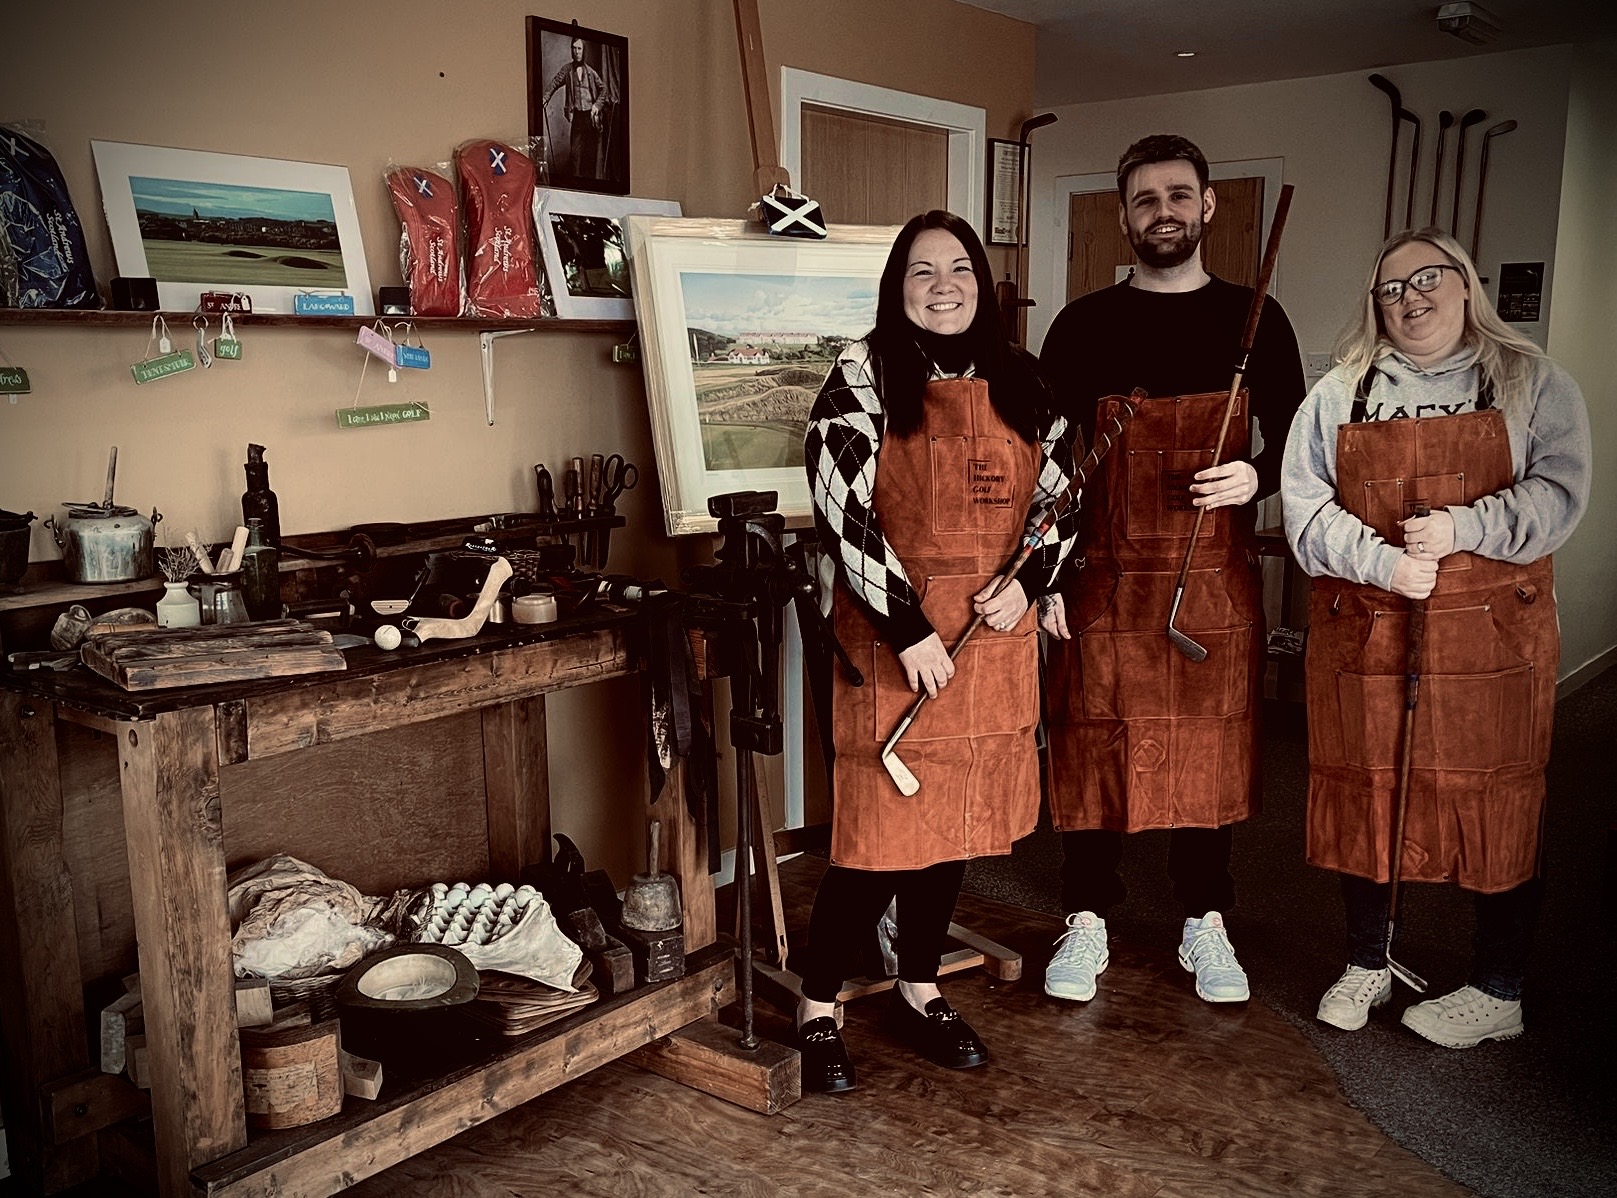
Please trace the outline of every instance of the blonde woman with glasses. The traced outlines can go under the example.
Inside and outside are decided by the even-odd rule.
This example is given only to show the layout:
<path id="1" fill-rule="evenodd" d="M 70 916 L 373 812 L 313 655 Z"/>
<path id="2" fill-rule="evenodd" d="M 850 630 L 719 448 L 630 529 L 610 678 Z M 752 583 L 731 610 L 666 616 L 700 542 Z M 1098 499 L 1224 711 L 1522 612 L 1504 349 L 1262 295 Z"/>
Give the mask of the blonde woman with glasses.
<path id="1" fill-rule="evenodd" d="M 1298 561 L 1313 578 L 1307 668 L 1310 774 L 1306 852 L 1311 863 L 1340 873 L 1347 918 L 1348 969 L 1320 1000 L 1318 1019 L 1349 1032 L 1392 993 L 1390 900 L 1402 882 L 1455 882 L 1475 895 L 1474 957 L 1467 985 L 1404 1010 L 1402 1024 L 1436 1044 L 1458 1048 L 1521 1035 L 1524 968 L 1542 893 L 1541 832 L 1559 643 L 1550 554 L 1569 538 L 1588 502 L 1591 438 L 1584 398 L 1569 373 L 1498 317 L 1469 258 L 1449 234 L 1431 228 L 1397 234 L 1381 248 L 1358 313 L 1336 343 L 1336 366 L 1311 390 L 1290 430 L 1281 474 L 1286 533 Z"/>

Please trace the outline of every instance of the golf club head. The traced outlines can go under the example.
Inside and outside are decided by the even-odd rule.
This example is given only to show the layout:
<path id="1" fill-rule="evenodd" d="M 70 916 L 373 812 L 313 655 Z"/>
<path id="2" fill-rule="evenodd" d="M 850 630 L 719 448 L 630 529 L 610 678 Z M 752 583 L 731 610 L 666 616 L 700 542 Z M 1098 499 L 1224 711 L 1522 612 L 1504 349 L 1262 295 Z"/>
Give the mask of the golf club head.
<path id="1" fill-rule="evenodd" d="M 1172 602 L 1166 632 L 1167 637 L 1175 648 L 1192 662 L 1202 662 L 1207 656 L 1207 650 L 1174 626 L 1176 621 L 1183 594 L 1183 586 L 1176 589 Z"/>
<path id="2" fill-rule="evenodd" d="M 1167 629 L 1167 635 L 1174 647 L 1189 660 L 1193 662 L 1201 662 L 1207 658 L 1207 650 L 1182 632 L 1170 625 Z"/>
<path id="3" fill-rule="evenodd" d="M 913 797 L 921 787 L 919 781 L 898 756 L 890 750 L 881 754 L 881 762 L 896 787 L 904 797 Z"/>
<path id="4" fill-rule="evenodd" d="M 1456 118 L 1452 112 L 1446 109 L 1440 111 L 1438 121 L 1440 130 L 1446 129 L 1454 124 Z"/>
<path id="5" fill-rule="evenodd" d="M 1425 993 L 1428 989 L 1428 983 L 1423 979 L 1396 961 L 1389 955 L 1387 959 L 1387 965 L 1392 975 L 1418 993 Z"/>
<path id="6" fill-rule="evenodd" d="M 1479 109 L 1473 109 L 1467 111 L 1459 120 L 1458 124 L 1462 132 L 1466 129 L 1486 119 L 1486 111 Z"/>
<path id="7" fill-rule="evenodd" d="M 1401 108 L 1401 94 L 1399 89 L 1384 76 L 1373 72 L 1367 79 L 1374 87 L 1388 95 L 1395 109 Z"/>
<path id="8" fill-rule="evenodd" d="M 1490 138 L 1513 131 L 1518 127 L 1518 122 L 1512 118 L 1489 127 L 1485 132 L 1484 137 L 1485 141 Z"/>
<path id="9" fill-rule="evenodd" d="M 1055 113 L 1044 113 L 1030 118 L 1022 123 L 1019 138 L 1020 142 L 1026 142 L 1028 136 L 1033 130 L 1056 122 L 1058 118 Z"/>

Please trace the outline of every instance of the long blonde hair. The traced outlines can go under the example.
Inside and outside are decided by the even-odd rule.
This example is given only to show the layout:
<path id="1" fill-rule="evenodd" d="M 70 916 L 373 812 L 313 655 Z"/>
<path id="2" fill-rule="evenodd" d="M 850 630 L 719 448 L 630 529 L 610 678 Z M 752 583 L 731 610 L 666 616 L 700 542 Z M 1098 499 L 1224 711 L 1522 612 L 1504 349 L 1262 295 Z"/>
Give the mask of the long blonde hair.
<path id="1" fill-rule="evenodd" d="M 1332 352 L 1335 360 L 1346 365 L 1355 377 L 1361 376 L 1390 344 L 1384 332 L 1380 307 L 1369 290 L 1378 282 L 1380 267 L 1388 254 L 1415 241 L 1430 245 L 1462 274 L 1468 293 L 1464 316 L 1463 343 L 1477 352 L 1477 364 L 1484 384 L 1490 384 L 1500 406 L 1508 408 L 1525 400 L 1538 360 L 1546 356 L 1540 348 L 1500 319 L 1484 288 L 1473 262 L 1454 238 L 1439 228 L 1429 227 L 1397 233 L 1384 243 L 1368 275 L 1360 312 L 1341 330 Z"/>

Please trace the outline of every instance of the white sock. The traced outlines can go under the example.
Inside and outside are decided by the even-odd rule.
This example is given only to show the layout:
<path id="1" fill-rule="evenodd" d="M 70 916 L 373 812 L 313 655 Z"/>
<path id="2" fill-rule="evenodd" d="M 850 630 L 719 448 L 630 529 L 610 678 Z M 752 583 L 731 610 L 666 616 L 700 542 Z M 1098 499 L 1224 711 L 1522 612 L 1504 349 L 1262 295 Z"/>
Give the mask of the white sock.
<path id="1" fill-rule="evenodd" d="M 898 983 L 898 988 L 905 1001 L 918 1011 L 924 1014 L 927 1004 L 934 999 L 941 997 L 941 991 L 936 983 L 913 983 L 901 980 Z"/>
<path id="2" fill-rule="evenodd" d="M 836 1002 L 816 1002 L 804 997 L 799 1000 L 796 1015 L 796 1026 L 800 1028 L 812 1020 L 823 1017 L 834 1017 L 836 1009 Z"/>

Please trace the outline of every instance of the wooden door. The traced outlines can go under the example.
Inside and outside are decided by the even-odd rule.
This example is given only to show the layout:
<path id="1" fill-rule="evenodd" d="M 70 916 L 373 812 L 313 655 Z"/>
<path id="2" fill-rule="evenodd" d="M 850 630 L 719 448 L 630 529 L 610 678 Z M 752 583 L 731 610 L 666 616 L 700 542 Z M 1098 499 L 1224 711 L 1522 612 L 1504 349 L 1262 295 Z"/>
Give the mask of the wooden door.
<path id="1" fill-rule="evenodd" d="M 1069 248 L 1066 296 L 1068 300 L 1118 281 L 1118 268 L 1130 268 L 1136 259 L 1118 221 L 1118 198 L 1115 190 L 1071 194 L 1069 205 Z M 1262 177 L 1213 180 L 1217 202 L 1214 217 L 1206 229 L 1202 244 L 1204 267 L 1222 279 L 1248 286 L 1255 284 L 1258 269 L 1264 181 Z"/>
<path id="2" fill-rule="evenodd" d="M 801 118 L 801 179 L 792 181 L 802 193 L 818 201 L 828 221 L 841 224 L 899 225 L 924 210 L 948 208 L 948 160 L 949 138 L 947 130 L 804 103 Z"/>

